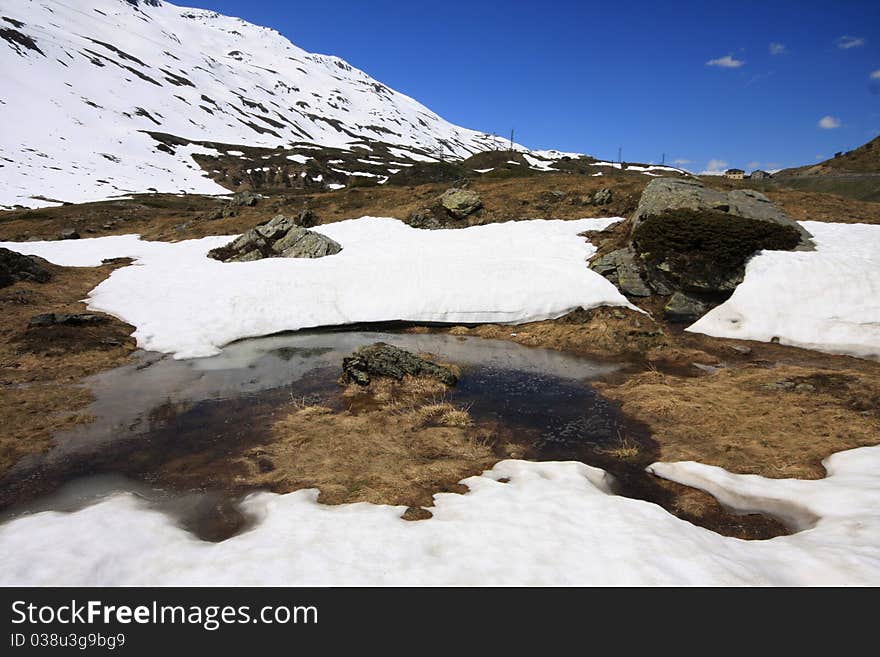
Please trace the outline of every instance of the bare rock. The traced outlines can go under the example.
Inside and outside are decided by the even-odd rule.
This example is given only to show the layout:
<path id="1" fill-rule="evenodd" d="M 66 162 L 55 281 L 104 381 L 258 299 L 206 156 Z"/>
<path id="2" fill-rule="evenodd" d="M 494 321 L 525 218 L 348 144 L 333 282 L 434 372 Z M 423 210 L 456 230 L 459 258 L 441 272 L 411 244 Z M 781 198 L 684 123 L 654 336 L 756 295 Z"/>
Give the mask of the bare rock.
<path id="1" fill-rule="evenodd" d="M 449 369 L 397 347 L 379 342 L 359 349 L 343 359 L 343 370 L 347 381 L 368 386 L 373 377 L 387 377 L 400 381 L 406 376 L 427 376 L 435 378 L 446 385 L 456 385 L 457 376 Z"/>

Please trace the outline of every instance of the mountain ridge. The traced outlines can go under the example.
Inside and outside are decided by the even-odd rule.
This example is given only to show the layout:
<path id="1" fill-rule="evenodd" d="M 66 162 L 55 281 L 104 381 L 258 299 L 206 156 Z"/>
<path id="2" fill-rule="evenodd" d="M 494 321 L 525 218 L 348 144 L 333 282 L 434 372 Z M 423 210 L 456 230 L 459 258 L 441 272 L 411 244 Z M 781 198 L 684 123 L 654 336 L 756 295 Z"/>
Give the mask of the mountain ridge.
<path id="1" fill-rule="evenodd" d="M 0 0 L 0 63 L 5 81 L 0 96 L 0 120 L 18 129 L 5 131 L 0 141 L 0 206 L 36 207 L 61 202 L 81 202 L 141 192 L 226 193 L 191 160 L 194 154 L 211 154 L 199 145 L 165 150 L 148 132 L 171 134 L 188 142 L 216 142 L 266 148 L 281 148 L 299 143 L 347 149 L 358 143 L 380 142 L 400 150 L 401 159 L 457 159 L 509 145 L 497 137 L 451 124 L 411 97 L 393 90 L 338 57 L 305 52 L 275 30 L 209 10 L 183 7 L 159 0 L 89 0 L 75 5 L 61 0 L 32 0 L 22 5 Z"/>

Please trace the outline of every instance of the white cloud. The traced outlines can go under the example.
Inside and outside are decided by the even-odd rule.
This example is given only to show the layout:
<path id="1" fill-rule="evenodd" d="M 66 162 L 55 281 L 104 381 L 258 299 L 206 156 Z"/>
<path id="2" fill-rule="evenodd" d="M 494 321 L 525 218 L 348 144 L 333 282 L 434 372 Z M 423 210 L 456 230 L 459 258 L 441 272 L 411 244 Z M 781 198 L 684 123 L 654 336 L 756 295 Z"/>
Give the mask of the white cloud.
<path id="1" fill-rule="evenodd" d="M 709 60 L 706 64 L 708 66 L 712 66 L 724 68 L 739 68 L 745 64 L 745 61 L 736 59 L 730 55 L 727 55 L 719 58 Z"/>
<path id="2" fill-rule="evenodd" d="M 870 79 L 879 80 L 880 80 L 880 69 L 878 69 L 870 74 Z"/>
<path id="3" fill-rule="evenodd" d="M 747 164 L 747 168 L 752 170 L 756 169 L 762 164 L 758 161 L 752 161 Z"/>
<path id="4" fill-rule="evenodd" d="M 818 123 L 818 126 L 823 129 L 835 129 L 841 127 L 841 121 L 837 118 L 829 115 L 821 118 Z"/>
<path id="5" fill-rule="evenodd" d="M 786 46 L 784 44 L 776 42 L 771 42 L 768 47 L 770 55 L 780 55 L 788 53 Z"/>
<path id="6" fill-rule="evenodd" d="M 849 49 L 864 46 L 867 42 L 866 38 L 844 35 L 837 39 L 835 43 L 839 49 Z"/>
<path id="7" fill-rule="evenodd" d="M 706 175 L 718 174 L 722 173 L 726 170 L 728 166 L 728 162 L 720 159 L 712 159 L 708 161 L 706 168 L 701 174 Z"/>
<path id="8" fill-rule="evenodd" d="M 673 164 L 681 166 L 685 165 L 693 163 L 691 162 L 693 161 L 686 159 L 677 159 L 673 161 Z"/>

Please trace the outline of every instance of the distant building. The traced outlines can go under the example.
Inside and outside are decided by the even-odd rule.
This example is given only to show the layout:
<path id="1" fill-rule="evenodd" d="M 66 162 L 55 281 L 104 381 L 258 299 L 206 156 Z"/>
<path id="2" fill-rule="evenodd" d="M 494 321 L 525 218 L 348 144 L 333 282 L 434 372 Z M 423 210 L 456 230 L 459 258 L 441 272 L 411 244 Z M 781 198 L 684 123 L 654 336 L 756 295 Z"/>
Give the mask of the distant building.
<path id="1" fill-rule="evenodd" d="M 751 173 L 751 179 L 756 180 L 763 180 L 772 178 L 772 176 L 769 172 L 761 170 L 756 170 Z"/>
<path id="2" fill-rule="evenodd" d="M 724 174 L 726 178 L 736 180 L 743 180 L 745 177 L 745 171 L 740 169 L 728 169 Z"/>

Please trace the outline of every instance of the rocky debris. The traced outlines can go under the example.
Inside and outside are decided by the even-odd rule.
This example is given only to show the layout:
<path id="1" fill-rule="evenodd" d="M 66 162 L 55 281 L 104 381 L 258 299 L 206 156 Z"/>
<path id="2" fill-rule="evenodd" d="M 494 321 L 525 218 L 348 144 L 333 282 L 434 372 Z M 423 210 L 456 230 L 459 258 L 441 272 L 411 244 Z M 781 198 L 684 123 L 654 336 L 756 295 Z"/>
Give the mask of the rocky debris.
<path id="1" fill-rule="evenodd" d="M 607 188 L 603 188 L 598 190 L 593 194 L 592 199 L 592 203 L 596 205 L 606 205 L 611 203 L 613 199 L 613 195 L 611 189 Z"/>
<path id="2" fill-rule="evenodd" d="M 31 318 L 28 324 L 28 328 L 44 327 L 60 325 L 71 326 L 82 326 L 102 324 L 108 322 L 108 316 L 86 313 L 47 313 L 37 315 Z"/>
<path id="3" fill-rule="evenodd" d="M 51 280 L 51 273 L 40 264 L 37 259 L 0 247 L 0 288 L 6 287 L 20 281 L 33 281 L 43 283 Z"/>
<path id="4" fill-rule="evenodd" d="M 480 196 L 476 192 L 460 187 L 453 187 L 444 192 L 434 203 L 411 213 L 407 219 L 407 223 L 415 228 L 435 230 L 445 228 L 456 228 L 469 225 L 466 219 L 482 208 L 482 202 Z M 465 185 L 467 181 L 459 181 Z"/>
<path id="5" fill-rule="evenodd" d="M 670 321 L 692 323 L 701 317 L 709 310 L 709 306 L 701 300 L 685 294 L 679 291 L 675 291 L 672 295 L 667 303 L 664 307 L 664 316 Z"/>
<path id="6" fill-rule="evenodd" d="M 777 391 L 815 392 L 817 389 L 815 386 L 809 383 L 793 381 L 791 380 L 784 379 L 771 383 L 763 384 L 759 387 L 766 390 Z"/>
<path id="7" fill-rule="evenodd" d="M 208 253 L 209 257 L 226 262 L 244 262 L 274 257 L 293 258 L 317 258 L 338 253 L 342 250 L 342 246 L 330 238 L 297 225 L 296 220 L 278 214 L 272 219 L 249 230 L 229 244 L 212 250 Z"/>
<path id="8" fill-rule="evenodd" d="M 221 207 L 213 210 L 206 215 L 206 220 L 215 220 L 237 216 L 239 209 L 243 207 L 254 207 L 263 197 L 259 194 L 248 191 L 234 193 L 232 198 Z"/>
<path id="9" fill-rule="evenodd" d="M 613 251 L 597 259 L 590 264 L 591 268 L 609 279 L 625 294 L 629 296 L 647 297 L 653 294 L 652 290 L 642 280 L 638 265 L 635 260 L 635 254 L 631 249 L 625 248 Z"/>
<path id="10" fill-rule="evenodd" d="M 426 359 L 394 346 L 379 342 L 359 349 L 343 359 L 343 369 L 346 380 L 363 386 L 369 385 L 373 377 L 386 377 L 401 381 L 406 375 L 432 377 L 449 386 L 457 384 L 457 376 L 448 368 L 434 363 Z"/>
<path id="11" fill-rule="evenodd" d="M 440 205 L 452 216 L 458 219 L 462 219 L 474 213 L 482 207 L 482 201 L 478 193 L 472 190 L 457 188 L 451 188 L 442 194 L 440 198 Z"/>
<path id="12" fill-rule="evenodd" d="M 438 206 L 433 206 L 420 209 L 411 213 L 407 219 L 407 223 L 414 228 L 434 230 L 445 228 L 450 223 L 450 219 L 448 215 L 443 209 Z"/>
<path id="13" fill-rule="evenodd" d="M 62 240 L 67 240 L 80 239 L 80 235 L 76 228 L 71 227 L 63 229 L 60 233 L 59 238 Z"/>
<path id="14" fill-rule="evenodd" d="M 237 207 L 254 207 L 262 197 L 261 195 L 248 191 L 244 191 L 235 193 L 229 203 L 231 205 Z"/>

